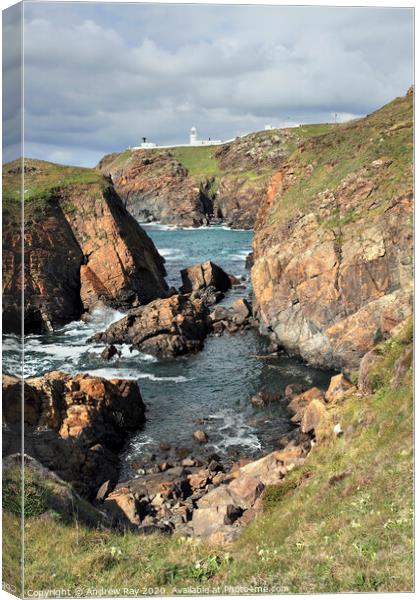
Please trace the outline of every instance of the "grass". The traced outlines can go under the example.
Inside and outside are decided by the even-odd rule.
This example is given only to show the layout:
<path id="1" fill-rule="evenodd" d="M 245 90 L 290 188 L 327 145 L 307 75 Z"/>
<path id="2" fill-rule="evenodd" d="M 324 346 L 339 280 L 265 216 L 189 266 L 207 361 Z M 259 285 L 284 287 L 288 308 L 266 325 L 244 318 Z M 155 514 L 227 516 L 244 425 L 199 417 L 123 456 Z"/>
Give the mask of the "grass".
<path id="1" fill-rule="evenodd" d="M 413 475 L 412 368 L 408 370 L 399 389 L 395 391 L 390 385 L 395 363 L 413 339 L 409 325 L 399 336 L 378 346 L 380 361 L 375 370 L 376 392 L 370 396 L 360 397 L 353 391 L 344 400 L 329 406 L 323 441 L 315 446 L 302 467 L 290 473 L 283 484 L 268 487 L 264 494 L 264 513 L 245 529 L 240 539 L 229 547 L 210 547 L 203 542 L 176 537 L 157 536 L 139 537 L 134 534 L 92 529 L 63 522 L 59 515 L 49 514 L 28 516 L 25 525 L 26 558 L 25 571 L 27 589 L 44 589 L 69 588 L 73 593 L 78 588 L 104 588 L 108 595 L 123 595 L 125 588 L 136 589 L 137 595 L 154 593 L 167 594 L 187 588 L 205 587 L 220 593 L 228 586 L 250 586 L 294 593 L 352 591 L 408 591 L 413 589 Z M 5 535 L 13 528 L 13 512 L 5 511 Z M 333 425 L 339 422 L 345 434 L 337 438 L 332 433 Z M 12 560 L 5 570 L 12 578 Z"/>
<path id="2" fill-rule="evenodd" d="M 28 170 L 24 176 L 24 200 L 25 226 L 30 227 L 46 215 L 51 207 L 54 206 L 62 190 L 70 186 L 78 186 L 90 189 L 95 193 L 103 191 L 110 185 L 106 178 L 93 169 L 61 165 L 44 161 L 29 159 L 25 159 L 25 166 Z M 21 221 L 21 174 L 15 170 L 21 165 L 21 160 L 16 160 L 3 166 L 3 217 L 6 223 L 13 226 L 18 226 Z M 63 203 L 62 209 L 71 213 L 77 209 L 69 203 Z"/>
<path id="3" fill-rule="evenodd" d="M 354 173 L 362 172 L 374 182 L 374 188 L 369 198 L 371 202 L 378 201 L 380 210 L 384 208 L 389 200 L 412 189 L 413 133 L 413 113 L 412 96 L 397 99 L 365 118 L 336 127 L 329 132 L 313 137 L 312 126 L 305 126 L 308 138 L 289 158 L 290 167 L 295 173 L 294 181 L 274 205 L 270 221 L 276 223 L 292 216 L 299 211 L 307 211 L 312 203 L 316 203 L 318 194 L 326 190 L 334 193 L 346 177 Z M 385 176 L 383 172 L 376 170 L 372 162 L 381 158 L 385 158 L 391 161 Z M 354 219 L 358 218 L 357 212 L 353 214 Z"/>

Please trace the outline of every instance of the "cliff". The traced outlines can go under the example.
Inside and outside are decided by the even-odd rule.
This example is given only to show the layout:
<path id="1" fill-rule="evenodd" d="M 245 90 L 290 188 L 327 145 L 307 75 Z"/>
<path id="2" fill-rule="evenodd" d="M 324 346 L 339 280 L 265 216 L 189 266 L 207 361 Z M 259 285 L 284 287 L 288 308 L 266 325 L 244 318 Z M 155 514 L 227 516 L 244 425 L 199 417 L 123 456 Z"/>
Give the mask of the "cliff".
<path id="1" fill-rule="evenodd" d="M 152 241 L 125 208 L 108 180 L 94 170 L 63 166 L 36 160 L 25 160 L 24 244 L 25 249 L 24 304 L 25 329 L 26 333 L 52 330 L 78 317 L 86 310 L 90 310 L 99 302 L 125 309 L 166 295 L 164 260 L 158 253 Z M 21 234 L 20 195 L 21 165 L 19 160 L 4 166 L 3 188 L 4 192 L 3 261 L 3 315 L 5 332 L 19 331 L 21 287 Z"/>
<path id="2" fill-rule="evenodd" d="M 292 354 L 298 355 L 311 364 L 331 368 L 356 367 L 363 355 L 377 342 L 388 337 L 391 330 L 411 313 L 412 290 L 413 128 L 413 98 L 410 92 L 405 97 L 399 98 L 363 119 L 338 126 L 329 133 L 304 141 L 272 177 L 257 219 L 252 276 L 257 312 L 263 330 L 269 332 L 272 338 Z"/>
<path id="3" fill-rule="evenodd" d="M 316 125 L 289 129 L 258 132 L 238 138 L 230 143 L 212 147 L 175 147 L 167 149 L 130 150 L 105 156 L 98 164 L 97 169 L 104 174 L 111 177 L 116 190 L 131 214 L 141 221 L 155 221 L 185 227 L 194 227 L 220 222 L 234 228 L 253 229 L 259 205 L 264 198 L 271 175 L 282 166 L 300 141 L 310 135 L 317 135 L 331 129 L 332 125 Z"/>

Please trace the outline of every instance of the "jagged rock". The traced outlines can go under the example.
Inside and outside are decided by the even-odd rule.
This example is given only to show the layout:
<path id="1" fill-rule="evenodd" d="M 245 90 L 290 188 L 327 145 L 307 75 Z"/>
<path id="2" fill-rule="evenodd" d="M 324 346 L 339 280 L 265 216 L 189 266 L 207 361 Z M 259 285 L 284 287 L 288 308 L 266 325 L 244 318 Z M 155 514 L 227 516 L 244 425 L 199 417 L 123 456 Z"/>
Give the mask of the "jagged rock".
<path id="1" fill-rule="evenodd" d="M 191 301 L 187 296 L 175 295 L 168 298 L 156 300 L 132 310 L 125 317 L 113 324 L 104 332 L 98 333 L 91 338 L 92 341 L 114 344 L 130 343 L 134 348 L 163 358 L 197 352 L 202 349 L 208 328 L 207 321 L 207 310 L 201 301 Z"/>
<path id="2" fill-rule="evenodd" d="M 91 497 L 95 496 L 101 483 L 109 479 L 112 485 L 116 483 L 119 463 L 118 454 L 124 443 L 128 432 L 138 430 L 145 421 L 145 408 L 136 381 L 115 379 L 110 381 L 87 375 L 70 376 L 60 372 L 51 372 L 41 377 L 25 379 L 24 387 L 25 449 L 46 467 L 57 473 L 59 477 L 74 484 L 77 491 Z M 5 454 L 15 453 L 20 446 L 21 406 L 21 384 L 18 378 L 3 377 L 3 413 Z"/>
<path id="3" fill-rule="evenodd" d="M 363 394 L 369 394 L 373 393 L 374 389 L 374 379 L 373 375 L 375 370 L 375 367 L 381 362 L 382 358 L 377 349 L 373 347 L 373 349 L 366 353 L 361 360 L 358 372 L 358 390 Z"/>
<path id="4" fill-rule="evenodd" d="M 286 471 L 282 463 L 280 451 L 275 451 L 255 461 L 249 463 L 243 466 L 239 470 L 239 475 L 243 474 L 254 477 L 263 483 L 265 486 L 277 483 L 283 478 Z"/>
<path id="5" fill-rule="evenodd" d="M 189 267 L 181 271 L 181 275 L 183 284 L 181 289 L 182 293 L 190 293 L 212 287 L 218 292 L 224 293 L 229 290 L 232 286 L 229 276 L 222 268 L 210 261 L 206 261 L 206 262 Z"/>
<path id="6" fill-rule="evenodd" d="M 141 517 L 139 504 L 135 497 L 130 493 L 125 493 L 121 490 L 114 491 L 105 500 L 103 506 L 114 522 L 118 523 L 124 526 L 129 525 L 139 526 L 141 523 Z"/>
<path id="7" fill-rule="evenodd" d="M 78 319 L 84 310 L 90 310 L 96 305 L 105 303 L 117 308 L 127 309 L 135 303 L 144 303 L 167 294 L 164 261 L 157 251 L 152 241 L 124 207 L 109 181 L 92 171 L 90 183 L 81 183 L 77 173 L 69 174 L 66 167 L 29 159 L 24 162 L 37 167 L 25 175 L 25 185 L 29 189 L 38 185 L 40 179 L 45 190 L 45 198 L 25 198 L 25 268 L 24 303 L 25 333 L 39 333 L 55 329 L 70 321 Z M 21 237 L 18 223 L 5 218 L 3 236 L 3 295 L 5 332 L 20 332 L 21 294 L 20 282 L 21 264 Z M 10 186 L 19 186 L 19 175 L 13 174 L 4 179 L 5 190 Z M 79 175 L 86 177 L 85 168 Z"/>
<path id="8" fill-rule="evenodd" d="M 341 399 L 345 393 L 347 391 L 353 387 L 352 383 L 342 374 L 339 374 L 331 378 L 329 387 L 325 394 L 325 399 L 329 402 L 334 402 Z"/>
<path id="9" fill-rule="evenodd" d="M 293 383 L 287 385 L 284 390 L 284 397 L 286 401 L 291 401 L 293 397 L 301 394 L 305 391 L 305 387 L 303 384 L 299 383 Z"/>

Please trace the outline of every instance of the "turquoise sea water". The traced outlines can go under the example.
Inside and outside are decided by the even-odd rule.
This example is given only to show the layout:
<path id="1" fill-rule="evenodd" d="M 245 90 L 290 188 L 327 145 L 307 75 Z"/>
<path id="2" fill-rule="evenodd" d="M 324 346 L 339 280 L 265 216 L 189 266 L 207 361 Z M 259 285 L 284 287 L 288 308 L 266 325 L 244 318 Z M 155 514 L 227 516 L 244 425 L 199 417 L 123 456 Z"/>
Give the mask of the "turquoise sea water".
<path id="1" fill-rule="evenodd" d="M 129 346 L 123 346 L 123 355 L 108 362 L 99 357 L 104 346 L 85 342 L 88 338 L 122 316 L 117 310 L 98 310 L 88 322 L 80 321 L 71 323 L 54 334 L 27 337 L 25 352 L 25 367 L 27 375 L 40 375 L 56 368 L 71 373 L 86 372 L 107 377 L 128 377 L 137 379 L 147 408 L 147 421 L 145 427 L 128 442 L 125 454 L 125 474 L 129 474 L 132 462 L 156 451 L 161 440 L 194 450 L 192 431 L 203 428 L 210 438 L 205 452 L 215 452 L 223 457 L 232 459 L 245 454 L 254 456 L 273 449 L 281 435 L 290 425 L 279 404 L 264 409 L 255 409 L 250 402 L 251 397 L 261 389 L 281 392 L 287 383 L 303 381 L 308 385 L 326 386 L 330 374 L 310 368 L 295 360 L 284 357 L 262 357 L 268 342 L 256 332 L 216 337 L 210 336 L 206 341 L 204 350 L 196 355 L 169 361 L 161 361 L 138 352 L 130 352 Z M 234 298 L 250 294 L 249 275 L 245 268 L 245 259 L 250 250 L 252 232 L 231 230 L 221 227 L 194 229 L 173 229 L 158 225 L 144 226 L 165 258 L 169 284 L 177 287 L 181 284 L 179 272 L 184 267 L 210 259 L 235 276 L 245 278 L 246 289 L 231 291 L 225 301 L 229 304 Z M 6 335 L 3 348 L 6 373 L 16 371 L 18 364 L 15 338 Z"/>

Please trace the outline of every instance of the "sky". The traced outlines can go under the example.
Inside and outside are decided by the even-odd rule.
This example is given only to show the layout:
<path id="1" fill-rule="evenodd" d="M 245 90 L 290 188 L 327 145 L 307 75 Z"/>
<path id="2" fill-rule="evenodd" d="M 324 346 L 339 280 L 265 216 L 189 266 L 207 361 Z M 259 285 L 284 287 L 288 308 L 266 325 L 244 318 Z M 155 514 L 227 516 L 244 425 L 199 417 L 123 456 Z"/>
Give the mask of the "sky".
<path id="1" fill-rule="evenodd" d="M 263 128 L 267 124 L 278 126 L 317 122 L 343 121 L 365 115 L 404 93 L 413 82 L 413 9 L 324 7 L 123 4 L 28 2 L 24 6 L 24 72 L 25 156 L 63 163 L 93 167 L 104 154 L 138 145 L 143 137 L 160 144 L 187 143 L 191 126 L 197 126 L 199 138 L 226 139 Z M 5 57 L 5 82 L 9 81 L 4 117 L 4 161 L 19 157 L 17 113 L 19 86 L 12 84 L 18 49 L 11 46 Z M 16 13 L 4 19 L 4 39 L 16 39 Z"/>

